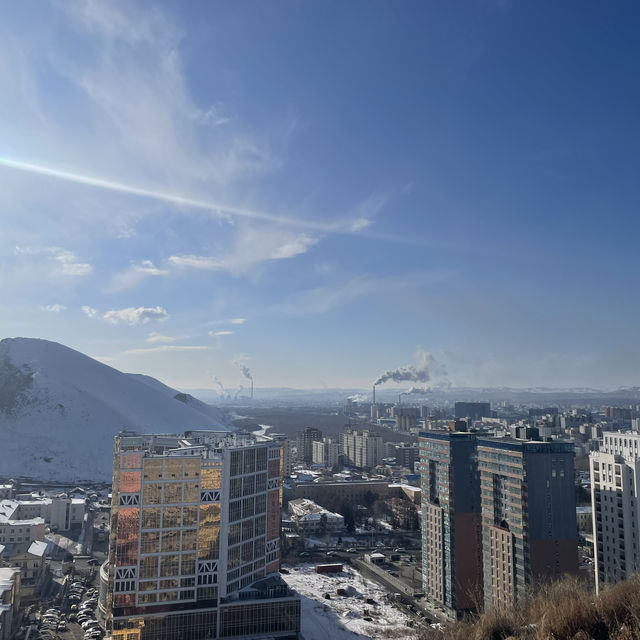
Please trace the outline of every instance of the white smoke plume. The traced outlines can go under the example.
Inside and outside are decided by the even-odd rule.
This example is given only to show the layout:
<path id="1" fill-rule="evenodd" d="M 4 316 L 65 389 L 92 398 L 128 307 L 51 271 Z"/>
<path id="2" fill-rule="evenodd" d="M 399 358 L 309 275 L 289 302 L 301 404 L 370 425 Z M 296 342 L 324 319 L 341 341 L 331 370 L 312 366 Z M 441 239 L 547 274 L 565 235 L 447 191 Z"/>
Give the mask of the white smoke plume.
<path id="1" fill-rule="evenodd" d="M 243 361 L 246 358 L 243 356 L 239 356 L 231 362 L 239 368 L 243 376 L 248 380 L 253 380 L 251 373 L 248 367 L 245 365 Z"/>
<path id="2" fill-rule="evenodd" d="M 359 403 L 368 401 L 368 396 L 365 394 L 355 394 L 353 395 L 348 397 L 347 400 L 351 400 L 350 401 Z"/>
<path id="3" fill-rule="evenodd" d="M 239 396 L 243 390 L 244 388 L 242 384 L 240 384 L 239 387 L 234 396 L 234 400 L 236 400 Z"/>
<path id="4" fill-rule="evenodd" d="M 410 381 L 423 383 L 429 381 L 431 375 L 431 371 L 435 363 L 433 356 L 419 345 L 416 351 L 415 358 L 416 364 L 402 367 L 384 372 L 376 380 L 373 386 L 379 385 L 391 380 L 397 382 Z"/>
<path id="5" fill-rule="evenodd" d="M 430 388 L 426 386 L 422 387 L 412 387 L 409 389 L 400 393 L 401 396 L 408 395 L 424 395 L 430 392 Z"/>
<path id="6" fill-rule="evenodd" d="M 227 392 L 221 381 L 219 380 L 217 376 L 214 376 L 213 381 L 214 379 L 215 384 L 219 387 L 222 397 L 225 397 L 227 394 Z"/>

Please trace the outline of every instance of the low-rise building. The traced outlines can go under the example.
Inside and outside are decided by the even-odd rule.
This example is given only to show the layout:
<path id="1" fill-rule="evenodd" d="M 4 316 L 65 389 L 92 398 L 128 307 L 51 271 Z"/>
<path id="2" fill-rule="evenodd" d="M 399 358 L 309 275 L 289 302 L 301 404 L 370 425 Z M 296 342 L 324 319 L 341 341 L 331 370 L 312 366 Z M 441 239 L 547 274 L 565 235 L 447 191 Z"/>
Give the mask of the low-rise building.
<path id="1" fill-rule="evenodd" d="M 0 543 L 8 547 L 12 545 L 27 542 L 33 542 L 37 540 L 43 540 L 45 532 L 45 520 L 41 517 L 35 517 L 27 519 L 21 519 L 19 516 L 19 503 L 9 500 L 5 500 L 0 503 Z"/>
<path id="2" fill-rule="evenodd" d="M 86 502 L 85 498 L 70 497 L 63 495 L 49 497 L 35 494 L 23 494 L 11 499 L 0 500 L 0 519 L 3 514 L 9 519 L 25 521 L 40 518 L 54 530 L 66 531 L 82 524 L 86 511 Z"/>
<path id="3" fill-rule="evenodd" d="M 342 515 L 330 511 L 305 498 L 303 498 L 289 501 L 289 510 L 291 514 L 291 519 L 299 534 L 306 537 L 312 536 L 333 535 L 339 535 L 345 531 L 344 520 Z"/>
<path id="4" fill-rule="evenodd" d="M 47 543 L 43 541 L 36 541 L 31 543 L 23 543 L 13 548 L 13 553 L 5 559 L 11 566 L 19 568 L 21 573 L 20 578 L 20 597 L 22 604 L 33 602 L 39 599 L 42 588 L 46 581 L 47 573 L 46 557 Z"/>
<path id="5" fill-rule="evenodd" d="M 20 569 L 14 567 L 9 568 L 0 568 L 0 640 L 9 640 L 14 634 L 17 621 L 17 615 L 20 608 Z"/>
<path id="6" fill-rule="evenodd" d="M 591 533 L 593 531 L 592 510 L 592 506 L 576 506 L 576 516 L 578 531 Z"/>

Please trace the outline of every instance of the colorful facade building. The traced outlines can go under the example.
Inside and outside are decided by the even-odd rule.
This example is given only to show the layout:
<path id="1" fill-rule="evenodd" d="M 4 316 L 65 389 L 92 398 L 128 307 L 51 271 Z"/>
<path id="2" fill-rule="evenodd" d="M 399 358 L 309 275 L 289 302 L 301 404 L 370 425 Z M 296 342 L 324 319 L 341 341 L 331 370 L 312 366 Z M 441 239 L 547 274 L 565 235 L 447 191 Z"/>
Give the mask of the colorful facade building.
<path id="1" fill-rule="evenodd" d="M 269 438 L 225 432 L 190 431 L 182 435 L 139 434 L 126 432 L 116 436 L 106 610 L 107 627 L 113 637 L 125 640 L 158 640 L 265 636 L 296 638 L 300 627 L 300 601 L 279 577 L 280 556 L 281 446 Z"/>

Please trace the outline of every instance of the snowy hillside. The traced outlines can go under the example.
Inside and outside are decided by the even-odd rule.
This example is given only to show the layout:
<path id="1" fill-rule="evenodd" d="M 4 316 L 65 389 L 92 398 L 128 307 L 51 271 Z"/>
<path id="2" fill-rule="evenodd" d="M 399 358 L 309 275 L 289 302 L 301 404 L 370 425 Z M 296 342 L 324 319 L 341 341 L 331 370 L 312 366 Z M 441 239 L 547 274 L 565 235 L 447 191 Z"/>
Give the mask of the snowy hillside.
<path id="1" fill-rule="evenodd" d="M 177 391 L 148 376 L 123 373 L 58 343 L 38 339 L 14 338 L 0 341 L 0 477 L 18 476 L 54 480 L 111 480 L 113 464 L 113 437 L 123 428 L 149 432 L 181 431 L 192 428 L 225 429 L 224 417 L 218 409 Z"/>

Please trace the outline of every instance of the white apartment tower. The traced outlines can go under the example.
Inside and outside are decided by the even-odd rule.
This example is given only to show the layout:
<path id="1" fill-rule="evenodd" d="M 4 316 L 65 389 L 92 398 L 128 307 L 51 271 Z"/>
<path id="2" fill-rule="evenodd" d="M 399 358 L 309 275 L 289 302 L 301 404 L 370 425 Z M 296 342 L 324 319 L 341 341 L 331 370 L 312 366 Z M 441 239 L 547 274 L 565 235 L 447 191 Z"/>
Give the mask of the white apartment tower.
<path id="1" fill-rule="evenodd" d="M 374 467 L 381 463 L 384 454 L 382 436 L 377 435 L 366 430 L 360 432 L 348 430 L 340 434 L 341 453 L 345 458 L 345 462 L 359 468 L 366 469 Z"/>
<path id="2" fill-rule="evenodd" d="M 638 509 L 638 500 L 640 477 L 640 434 L 629 432 L 605 432 L 600 443 L 600 450 L 590 454 L 590 466 L 595 560 L 594 565 L 596 590 L 607 584 L 612 584 L 624 579 L 640 570 L 639 540 L 640 520 Z"/>
<path id="3" fill-rule="evenodd" d="M 340 453 L 340 444 L 329 439 L 326 438 L 321 441 L 314 441 L 312 444 L 312 463 L 322 465 L 327 468 L 331 468 L 339 463 Z"/>

